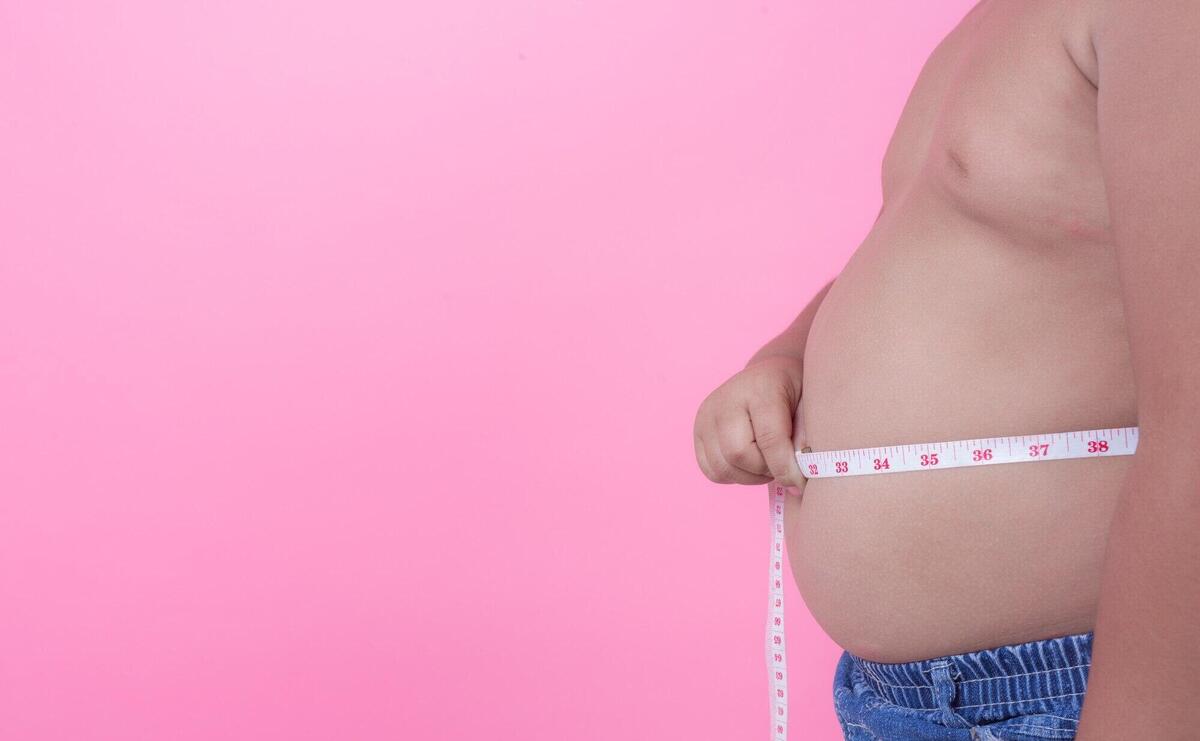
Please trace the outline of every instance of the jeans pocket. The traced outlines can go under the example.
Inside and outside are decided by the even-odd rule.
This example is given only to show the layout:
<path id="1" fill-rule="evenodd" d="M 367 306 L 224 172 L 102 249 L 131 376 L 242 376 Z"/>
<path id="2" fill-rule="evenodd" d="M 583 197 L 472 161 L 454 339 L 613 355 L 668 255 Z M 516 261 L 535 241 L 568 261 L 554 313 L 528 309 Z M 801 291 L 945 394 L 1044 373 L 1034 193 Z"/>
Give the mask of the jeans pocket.
<path id="1" fill-rule="evenodd" d="M 981 741 L 1040 741 L 1050 739 L 1061 741 L 1075 739 L 1079 720 L 1067 716 L 1045 713 L 1036 713 L 1011 718 L 997 722 L 975 726 L 972 730 L 975 738 Z"/>
<path id="2" fill-rule="evenodd" d="M 881 741 L 880 737 L 874 734 L 867 726 L 854 722 L 845 721 L 839 719 L 842 729 L 845 741 Z"/>
<path id="3" fill-rule="evenodd" d="M 867 726 L 848 717 L 844 712 L 844 701 L 853 694 L 843 687 L 837 687 L 834 693 L 834 705 L 835 715 L 843 733 L 844 741 L 880 741 L 879 737 L 874 734 Z"/>

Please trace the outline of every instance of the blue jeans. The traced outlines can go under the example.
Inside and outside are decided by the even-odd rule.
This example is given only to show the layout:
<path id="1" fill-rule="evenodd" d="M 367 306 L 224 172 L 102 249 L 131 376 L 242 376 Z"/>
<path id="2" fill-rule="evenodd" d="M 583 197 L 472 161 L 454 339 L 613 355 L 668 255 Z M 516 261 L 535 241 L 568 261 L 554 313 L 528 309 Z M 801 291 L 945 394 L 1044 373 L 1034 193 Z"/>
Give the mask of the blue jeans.
<path id="1" fill-rule="evenodd" d="M 871 662 L 844 651 L 835 670 L 834 695 L 836 713 L 847 741 L 1035 741 L 1045 739 L 1074 739 L 1091 663 L 1092 632 L 1088 632 L 904 663 Z"/>

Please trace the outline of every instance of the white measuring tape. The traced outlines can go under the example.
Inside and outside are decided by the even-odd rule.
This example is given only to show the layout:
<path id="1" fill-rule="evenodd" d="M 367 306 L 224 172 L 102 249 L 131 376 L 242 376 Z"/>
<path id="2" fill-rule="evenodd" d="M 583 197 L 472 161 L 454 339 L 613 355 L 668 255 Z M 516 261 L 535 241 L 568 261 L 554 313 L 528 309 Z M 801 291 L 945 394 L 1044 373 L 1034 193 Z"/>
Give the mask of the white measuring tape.
<path id="1" fill-rule="evenodd" d="M 1137 451 L 1138 427 L 1105 429 L 913 444 L 896 446 L 828 451 L 813 453 L 807 448 L 794 454 L 805 479 L 931 470 L 947 468 L 1062 459 L 1129 455 Z M 773 482 L 770 486 L 770 517 L 772 534 L 766 648 L 771 700 L 771 732 L 773 741 L 787 741 L 787 668 L 784 614 L 784 575 L 783 568 L 785 487 Z"/>

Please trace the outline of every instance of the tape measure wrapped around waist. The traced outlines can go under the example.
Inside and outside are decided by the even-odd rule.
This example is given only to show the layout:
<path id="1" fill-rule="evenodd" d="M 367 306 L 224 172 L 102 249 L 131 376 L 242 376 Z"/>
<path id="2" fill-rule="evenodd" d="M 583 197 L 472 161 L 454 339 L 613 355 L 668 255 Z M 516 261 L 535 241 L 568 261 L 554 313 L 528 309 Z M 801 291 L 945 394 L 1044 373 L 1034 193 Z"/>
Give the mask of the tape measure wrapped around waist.
<path id="1" fill-rule="evenodd" d="M 1138 427 L 1116 428 L 975 439 L 814 452 L 807 446 L 796 452 L 796 459 L 805 478 L 817 478 L 936 470 L 946 468 L 1133 454 L 1137 449 Z M 773 482 L 769 487 L 771 548 L 766 636 L 766 655 L 770 689 L 771 737 L 772 741 L 787 741 L 787 661 L 784 616 L 784 524 L 785 488 Z"/>

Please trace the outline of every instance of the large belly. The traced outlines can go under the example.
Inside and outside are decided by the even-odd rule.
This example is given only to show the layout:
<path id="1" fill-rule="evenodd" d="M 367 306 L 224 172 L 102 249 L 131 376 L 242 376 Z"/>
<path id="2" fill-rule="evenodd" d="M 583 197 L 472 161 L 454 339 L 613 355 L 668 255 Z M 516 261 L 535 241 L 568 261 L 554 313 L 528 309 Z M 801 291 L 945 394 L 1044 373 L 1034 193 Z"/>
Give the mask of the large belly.
<path id="1" fill-rule="evenodd" d="M 1115 264 L 1103 245 L 1067 243 L 1052 248 L 1010 242 L 992 229 L 981 227 L 918 195 L 900 211 L 881 220 L 844 269 L 820 306 L 807 341 L 801 408 L 807 443 L 814 451 L 1136 425 L 1136 404 Z M 801 500 L 790 500 L 786 513 L 788 550 L 794 577 L 813 616 L 840 646 L 876 661 L 906 661 L 1091 629 L 1108 524 L 1129 458 L 1112 457 L 808 480 Z"/>

